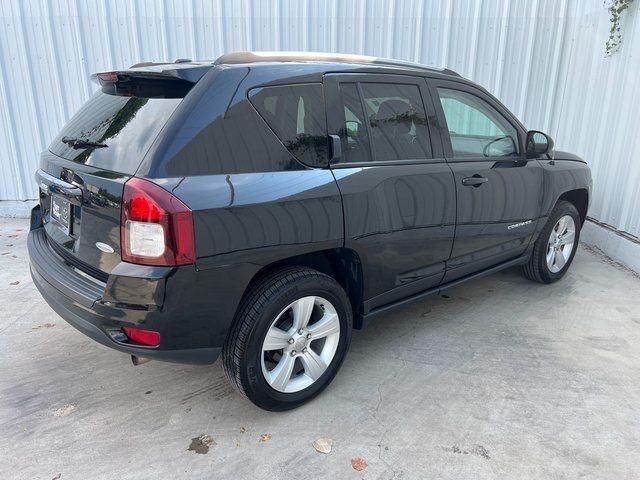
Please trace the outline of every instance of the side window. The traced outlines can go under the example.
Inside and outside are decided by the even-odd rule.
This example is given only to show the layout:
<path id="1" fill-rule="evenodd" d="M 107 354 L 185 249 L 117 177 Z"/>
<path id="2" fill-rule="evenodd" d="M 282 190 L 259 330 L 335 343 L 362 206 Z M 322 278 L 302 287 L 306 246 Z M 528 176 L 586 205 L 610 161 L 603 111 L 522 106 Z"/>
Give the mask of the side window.
<path id="1" fill-rule="evenodd" d="M 383 83 L 367 83 L 359 83 L 362 99 L 356 83 L 341 83 L 340 88 L 344 109 L 344 126 L 340 132 L 343 148 L 343 162 L 390 161 L 432 158 L 431 146 L 425 111 L 418 85 Z"/>
<path id="2" fill-rule="evenodd" d="M 290 152 L 301 162 L 311 166 L 325 166 L 328 160 L 328 144 L 326 128 L 326 120 L 322 84 L 299 84 L 291 85 L 255 88 L 249 92 L 249 99 L 256 109 Z"/>
<path id="3" fill-rule="evenodd" d="M 344 111 L 344 127 L 340 130 L 339 134 L 341 138 L 342 152 L 342 162 L 365 162 L 372 161 L 366 119 L 363 110 L 356 83 L 341 83 L 340 88 L 341 95 Z"/>
<path id="4" fill-rule="evenodd" d="M 519 155 L 517 130 L 495 109 L 482 99 L 470 93 L 450 89 L 438 88 L 438 93 L 448 127 L 454 156 L 459 157 L 469 156 L 478 157 L 498 157 Z"/>
<path id="5" fill-rule="evenodd" d="M 371 140 L 376 161 L 385 161 L 432 158 L 431 147 L 425 111 L 418 86 L 406 84 L 392 84 L 360 83 L 371 133 Z"/>

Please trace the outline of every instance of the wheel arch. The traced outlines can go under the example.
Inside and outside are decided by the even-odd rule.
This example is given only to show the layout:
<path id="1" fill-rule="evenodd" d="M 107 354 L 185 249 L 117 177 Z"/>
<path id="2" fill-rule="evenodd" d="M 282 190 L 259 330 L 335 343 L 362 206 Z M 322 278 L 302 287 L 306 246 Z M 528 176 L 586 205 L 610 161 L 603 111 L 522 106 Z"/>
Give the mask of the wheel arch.
<path id="1" fill-rule="evenodd" d="M 579 188 L 563 192 L 559 197 L 556 204 L 560 201 L 567 201 L 573 204 L 579 212 L 581 223 L 582 226 L 586 219 L 586 215 L 588 210 L 589 202 L 589 191 L 585 188 Z"/>
<path id="2" fill-rule="evenodd" d="M 305 253 L 277 260 L 262 267 L 256 272 L 245 289 L 244 295 L 255 283 L 274 270 L 286 267 L 307 267 L 328 275 L 338 282 L 345 291 L 350 301 L 353 313 L 353 325 L 356 330 L 362 328 L 362 309 L 364 286 L 364 282 L 360 258 L 356 251 L 348 248 L 342 247 Z"/>

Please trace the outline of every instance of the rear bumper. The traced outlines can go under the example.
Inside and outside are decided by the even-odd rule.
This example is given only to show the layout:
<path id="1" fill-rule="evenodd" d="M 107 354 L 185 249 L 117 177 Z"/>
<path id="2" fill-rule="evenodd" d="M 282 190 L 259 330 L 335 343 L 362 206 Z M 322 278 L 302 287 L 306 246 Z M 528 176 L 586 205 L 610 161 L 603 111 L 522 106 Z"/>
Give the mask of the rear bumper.
<path id="1" fill-rule="evenodd" d="M 37 227 L 29 232 L 28 241 L 31 274 L 34 282 L 43 297 L 56 313 L 81 332 L 103 345 L 128 354 L 165 361 L 181 363 L 208 364 L 215 362 L 221 351 L 220 331 L 202 324 L 202 311 L 190 309 L 189 298 L 172 308 L 166 304 L 167 279 L 171 277 L 176 284 L 176 289 L 188 290 L 188 283 L 195 283 L 194 268 L 182 274 L 174 269 L 168 269 L 167 275 L 152 279 L 152 284 L 161 289 L 163 305 L 145 304 L 137 305 L 114 302 L 113 295 L 118 293 L 118 285 L 124 284 L 134 288 L 137 278 L 144 293 L 144 287 L 149 285 L 148 278 L 129 275 L 118 278 L 112 274 L 106 285 L 80 272 L 57 255 L 50 246 L 43 228 Z M 160 347 L 146 347 L 132 344 L 120 333 L 123 326 L 131 326 L 159 331 L 161 335 Z M 176 297 L 182 297 L 178 291 Z"/>

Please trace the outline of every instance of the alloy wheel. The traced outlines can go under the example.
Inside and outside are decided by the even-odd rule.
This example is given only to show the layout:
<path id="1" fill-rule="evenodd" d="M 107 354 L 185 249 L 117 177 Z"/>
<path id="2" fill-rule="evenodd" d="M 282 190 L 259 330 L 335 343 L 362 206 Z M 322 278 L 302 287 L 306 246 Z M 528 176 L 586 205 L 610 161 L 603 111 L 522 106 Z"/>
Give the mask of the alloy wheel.
<path id="1" fill-rule="evenodd" d="M 262 373 L 268 384 L 274 389 L 283 393 L 294 393 L 309 387 L 322 376 L 335 356 L 340 337 L 340 320 L 335 308 L 328 300 L 318 296 L 307 296 L 296 300 L 286 307 L 275 319 L 268 330 L 262 345 L 261 358 Z"/>
<path id="2" fill-rule="evenodd" d="M 569 215 L 564 215 L 557 221 L 550 234 L 546 257 L 547 266 L 550 272 L 557 273 L 562 270 L 570 259 L 574 247 L 576 226 L 573 218 Z"/>

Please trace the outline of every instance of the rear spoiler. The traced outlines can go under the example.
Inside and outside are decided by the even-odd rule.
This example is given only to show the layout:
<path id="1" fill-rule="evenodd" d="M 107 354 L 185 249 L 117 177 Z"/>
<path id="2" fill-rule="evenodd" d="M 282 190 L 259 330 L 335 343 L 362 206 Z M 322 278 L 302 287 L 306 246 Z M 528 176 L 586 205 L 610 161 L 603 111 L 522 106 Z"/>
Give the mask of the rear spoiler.
<path id="1" fill-rule="evenodd" d="M 197 81 L 212 68 L 213 64 L 209 63 L 153 64 L 138 64 L 128 69 L 95 73 L 91 75 L 91 80 L 102 86 L 102 92 L 113 95 L 170 98 L 177 98 L 184 97 Z"/>

